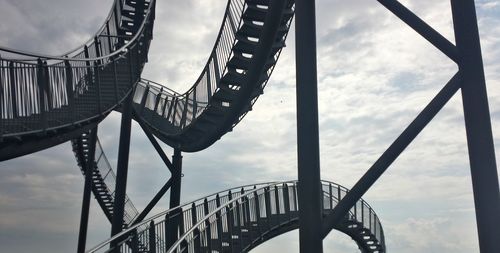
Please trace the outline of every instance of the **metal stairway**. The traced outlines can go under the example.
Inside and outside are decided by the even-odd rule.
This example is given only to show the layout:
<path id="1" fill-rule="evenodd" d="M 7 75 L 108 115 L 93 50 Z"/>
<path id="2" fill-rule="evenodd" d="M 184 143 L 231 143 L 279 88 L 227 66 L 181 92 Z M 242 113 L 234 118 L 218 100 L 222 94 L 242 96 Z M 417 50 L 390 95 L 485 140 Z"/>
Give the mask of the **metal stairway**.
<path id="1" fill-rule="evenodd" d="M 94 127 L 124 100 L 128 94 L 132 93 L 135 85 L 147 60 L 147 54 L 152 36 L 152 31 L 154 20 L 154 1 L 138 0 L 116 0 L 105 22 L 93 38 L 78 48 L 61 56 L 48 56 L 0 47 L 1 56 L 0 63 L 0 160 L 6 160 L 41 150 L 74 138 Z M 133 19 L 128 18 L 133 13 Z"/>
<path id="2" fill-rule="evenodd" d="M 138 113 L 137 117 L 142 117 L 157 137 L 166 143 L 183 151 L 192 152 L 201 150 L 211 145 L 223 135 L 228 132 L 246 115 L 263 91 L 278 59 L 285 42 L 294 12 L 294 1 L 245 0 L 229 0 L 226 10 L 226 14 L 213 50 L 203 71 L 193 86 L 185 94 L 175 94 L 159 85 L 147 80 L 140 80 L 134 96 L 134 107 Z"/>
<path id="3" fill-rule="evenodd" d="M 147 245 L 146 251 L 151 253 L 168 252 L 247 252 L 259 245 L 279 235 L 298 228 L 297 181 L 290 181 L 246 186 L 231 189 L 211 195 L 163 212 L 148 219 L 137 225 L 148 226 L 145 230 L 140 230 L 134 226 L 102 243 L 93 249 L 89 253 L 108 251 L 110 243 L 115 240 L 119 241 L 116 247 L 117 252 L 137 252 L 134 245 L 140 243 Z M 384 234 L 380 221 L 371 207 L 363 200 L 359 200 L 342 223 L 338 225 L 336 229 L 350 236 L 358 245 L 362 252 L 386 253 Z M 332 182 L 322 181 L 323 195 L 323 211 L 324 215 L 328 214 L 349 190 Z M 174 231 L 176 240 L 168 241 L 169 235 L 166 231 Z M 165 239 L 161 243 L 158 238 Z"/>
<path id="4" fill-rule="evenodd" d="M 92 192 L 108 220 L 111 222 L 113 215 L 114 193 L 114 189 L 109 188 L 114 186 L 116 182 L 116 176 L 103 150 L 99 140 L 97 140 L 96 147 L 95 166 L 92 172 Z M 83 175 L 85 176 L 85 169 L 89 159 L 90 133 L 83 133 L 78 139 L 72 140 L 72 145 L 73 151 L 77 160 L 77 163 Z M 126 195 L 124 215 L 124 228 L 128 227 L 130 224 L 139 213 L 127 195 Z"/>

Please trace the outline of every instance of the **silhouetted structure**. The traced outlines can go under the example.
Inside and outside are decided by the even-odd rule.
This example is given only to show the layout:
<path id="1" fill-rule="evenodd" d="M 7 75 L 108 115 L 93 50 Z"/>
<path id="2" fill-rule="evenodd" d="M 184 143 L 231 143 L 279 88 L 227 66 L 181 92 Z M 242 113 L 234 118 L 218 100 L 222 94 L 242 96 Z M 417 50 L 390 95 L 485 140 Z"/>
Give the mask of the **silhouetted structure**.
<path id="1" fill-rule="evenodd" d="M 112 226 L 112 238 L 89 252 L 224 252 L 247 251 L 276 236 L 300 227 L 300 252 L 322 252 L 322 240 L 334 227 L 352 237 L 362 252 L 386 252 L 383 229 L 377 215 L 361 197 L 458 90 L 462 90 L 481 252 L 500 252 L 500 246 L 495 240 L 495 229 L 500 227 L 500 195 L 474 4 L 473 0 L 451 0 L 455 29 L 456 47 L 396 0 L 378 0 L 388 9 L 459 65 L 459 71 L 365 174 L 351 190 L 320 180 L 316 59 L 315 0 L 229 0 L 215 45 L 199 78 L 186 93 L 180 94 L 158 84 L 140 77 L 147 58 L 155 15 L 155 0 L 115 0 L 107 19 L 94 38 L 73 51 L 57 57 L 0 48 L 9 58 L 0 58 L 0 144 L 0 159 L 5 160 L 32 153 L 70 140 L 79 166 L 85 177 L 78 252 L 85 252 L 90 195 L 92 191 Z M 180 206 L 182 167 L 182 152 L 193 152 L 205 149 L 234 127 L 249 112 L 266 85 L 283 48 L 295 12 L 296 22 L 298 160 L 298 181 L 271 183 L 233 188 Z M 132 119 L 137 121 L 172 174 L 170 178 L 142 212 L 138 212 L 126 194 L 131 125 Z M 115 175 L 97 138 L 97 126 L 113 109 L 122 113 L 117 171 Z M 143 220 L 170 188 L 170 210 Z M 161 148 L 156 138 L 174 147 L 172 162 Z"/>

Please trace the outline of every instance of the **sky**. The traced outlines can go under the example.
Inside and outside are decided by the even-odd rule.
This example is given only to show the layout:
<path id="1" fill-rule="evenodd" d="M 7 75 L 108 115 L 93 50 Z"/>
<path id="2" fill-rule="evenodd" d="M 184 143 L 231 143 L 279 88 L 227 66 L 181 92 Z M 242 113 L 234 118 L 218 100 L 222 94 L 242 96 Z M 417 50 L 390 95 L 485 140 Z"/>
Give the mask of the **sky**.
<path id="1" fill-rule="evenodd" d="M 455 64 L 374 0 L 317 0 L 318 89 L 321 162 L 321 177 L 350 188 L 411 121 L 458 70 Z M 382 221 L 388 250 L 401 253 L 440 252 L 466 253 L 479 252 L 461 98 L 458 92 L 438 115 L 365 195 L 364 199 L 373 207 Z M 250 183 L 295 179 L 297 175 L 296 155 L 295 44 L 293 24 L 287 44 L 265 90 L 253 109 L 237 127 L 208 149 L 193 154 L 184 153 L 181 203 L 224 189 Z M 72 252 L 76 250 L 83 184 L 83 180 L 68 142 L 40 152 L 0 163 L 0 252 Z M 198 77 L 213 46 L 222 18 L 226 2 L 218 0 L 184 0 L 180 1 L 158 1 L 154 35 L 143 77 L 162 83 L 179 92 L 185 92 Z M 50 54 L 62 53 L 79 45 L 91 37 L 102 23 L 112 4 L 112 0 L 0 0 L 0 45 L 20 49 Z M 500 1 L 480 0 L 476 3 L 495 145 L 498 151 L 500 142 Z M 133 122 L 127 195 L 141 211 L 171 175 L 137 124 Z M 454 38 L 449 1 L 405 0 L 403 3 L 452 42 Z M 99 137 L 109 159 L 116 166 L 120 114 L 113 113 L 99 125 Z M 110 226 L 96 202 L 91 201 L 88 248 L 109 237 Z M 295 230 L 257 247 L 253 252 L 298 252 L 298 234 Z M 324 242 L 325 252 L 359 252 L 351 238 L 333 231 Z M 167 196 L 151 212 L 157 213 L 168 208 Z M 172 149 L 164 145 L 167 154 L 173 154 Z"/>

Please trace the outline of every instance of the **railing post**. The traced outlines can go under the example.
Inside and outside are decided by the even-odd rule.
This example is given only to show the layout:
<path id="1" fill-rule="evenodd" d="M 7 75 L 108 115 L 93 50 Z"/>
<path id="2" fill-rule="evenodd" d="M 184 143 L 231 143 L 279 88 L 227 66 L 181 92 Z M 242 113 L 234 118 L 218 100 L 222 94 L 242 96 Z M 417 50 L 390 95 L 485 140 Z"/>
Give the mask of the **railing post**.
<path id="1" fill-rule="evenodd" d="M 196 86 L 193 90 L 193 114 L 192 119 L 196 118 L 197 112 L 197 88 Z"/>
<path id="2" fill-rule="evenodd" d="M 155 224 L 153 220 L 151 220 L 149 227 L 149 253 L 156 253 L 156 239 Z"/>
<path id="3" fill-rule="evenodd" d="M 242 234 L 242 229 L 241 214 L 242 208 L 240 205 L 240 201 L 239 203 L 238 199 L 235 203 L 236 218 L 236 222 L 235 226 L 237 227 L 239 241 L 240 247 L 241 249 L 243 245 Z M 243 201 L 241 204 L 242 205 L 243 205 Z"/>
<path id="4" fill-rule="evenodd" d="M 199 229 L 197 228 L 195 228 L 193 232 L 194 240 L 194 252 L 199 253 L 197 252 L 201 252 L 201 237 L 200 239 L 201 234 Z"/>
<path id="5" fill-rule="evenodd" d="M 222 243 L 222 236 L 223 230 L 221 216 L 221 212 L 220 210 L 216 212 L 217 231 L 218 238 L 219 250 L 222 251 L 223 244 Z M 218 193 L 216 196 L 216 205 L 218 209 L 220 206 L 220 197 Z"/>
<path id="6" fill-rule="evenodd" d="M 332 187 L 333 188 L 331 183 L 329 183 L 329 197 L 330 209 L 333 209 L 333 191 Z"/>
<path id="7" fill-rule="evenodd" d="M 180 127 L 182 128 L 186 126 L 185 125 L 187 120 L 188 102 L 188 95 L 187 93 L 185 98 L 186 100 L 184 104 L 183 113 L 181 117 L 180 123 Z"/>
<path id="8" fill-rule="evenodd" d="M 47 121 L 45 111 L 45 81 L 43 67 L 43 63 L 41 59 L 38 59 L 37 64 L 37 80 L 39 95 L 39 107 L 41 118 L 40 117 L 42 127 L 44 130 L 47 129 Z"/>
<path id="9" fill-rule="evenodd" d="M 44 82 L 45 86 L 44 88 L 46 93 L 47 97 L 46 103 L 50 111 L 51 110 L 53 109 L 52 100 L 52 95 L 50 91 L 50 74 L 48 66 L 47 61 L 43 61 Z"/>
<path id="10" fill-rule="evenodd" d="M 275 199 L 276 215 L 276 222 L 278 226 L 280 223 L 280 207 L 279 192 L 278 187 L 276 184 L 274 187 L 275 194 Z"/>
<path id="11" fill-rule="evenodd" d="M 15 118 L 18 116 L 17 103 L 16 89 L 17 81 L 16 79 L 14 63 L 10 61 L 9 66 L 10 82 L 11 96 L 12 108 L 13 118 Z"/>
<path id="12" fill-rule="evenodd" d="M 219 60 L 217 58 L 217 51 L 214 51 L 214 66 L 215 84 L 218 88 L 219 87 L 220 81 L 221 76 L 219 68 Z M 211 92 L 209 95 L 210 96 L 212 96 Z"/>
<path id="13" fill-rule="evenodd" d="M 99 61 L 95 61 L 94 64 L 95 81 L 95 85 L 97 90 L 97 108 L 99 113 L 103 112 L 102 111 L 102 96 L 101 91 L 100 76 L 99 65 Z"/>
<path id="14" fill-rule="evenodd" d="M 234 219 L 231 206 L 227 206 L 227 204 L 225 208 L 226 212 L 226 223 L 228 236 L 228 240 L 230 252 L 233 252 L 234 247 L 232 238 L 233 232 L 233 225 Z"/>
<path id="15" fill-rule="evenodd" d="M 112 35 L 111 35 L 109 26 L 109 22 L 110 21 L 106 22 L 106 31 L 108 36 L 108 40 L 107 40 L 108 42 L 109 52 L 105 52 L 105 54 L 107 54 L 113 52 L 113 48 L 111 40 L 112 39 Z M 112 61 L 114 61 L 113 59 Z"/>
<path id="16" fill-rule="evenodd" d="M 145 88 L 145 90 L 141 99 L 140 110 L 140 114 L 143 115 L 144 107 L 145 109 L 145 104 L 147 100 L 149 93 L 150 86 L 148 84 Z"/>
<path id="17" fill-rule="evenodd" d="M 170 230 L 171 224 L 170 216 L 171 216 L 169 212 L 165 215 L 164 229 L 165 233 L 165 239 L 163 242 L 164 245 L 163 246 L 165 250 L 168 250 L 172 244 L 170 242 L 170 237 L 169 233 L 173 232 Z"/>
<path id="18" fill-rule="evenodd" d="M 161 98 L 163 91 L 163 87 L 161 87 L 160 90 L 155 99 L 155 103 L 154 108 L 151 119 L 152 123 L 154 122 L 154 119 L 158 117 L 158 112 L 157 112 L 160 100 L 161 100 Z"/>
<path id="19" fill-rule="evenodd" d="M 74 97 L 73 78 L 73 73 L 71 65 L 68 60 L 64 60 L 65 66 L 66 86 L 66 90 L 68 102 L 69 111 L 72 113 L 69 115 L 73 115 L 75 110 L 74 105 Z"/>
<path id="20" fill-rule="evenodd" d="M 264 198 L 267 222 L 267 228 L 270 229 L 271 227 L 271 215 L 272 217 L 271 210 L 270 192 L 270 191 L 269 187 L 265 187 L 264 190 Z"/>
<path id="21" fill-rule="evenodd" d="M 191 220 L 192 226 L 195 226 L 197 222 L 196 203 L 195 205 L 194 201 L 191 206 Z"/>
<path id="22" fill-rule="evenodd" d="M 363 227 L 364 225 L 364 204 L 362 201 L 361 210 L 361 222 Z"/>
<path id="23" fill-rule="evenodd" d="M 261 225 L 262 225 L 260 219 L 261 221 L 260 212 L 260 207 L 259 194 L 258 196 L 257 192 L 254 192 L 255 210 L 256 221 L 259 235 L 259 237 L 262 236 Z"/>
<path id="24" fill-rule="evenodd" d="M 209 213 L 209 211 L 208 200 L 205 198 L 203 203 L 204 213 L 207 218 L 208 219 L 205 219 L 206 230 L 207 246 L 208 252 L 212 252 L 212 236 L 211 225 L 209 217 L 207 217 Z"/>
<path id="25" fill-rule="evenodd" d="M 288 186 L 285 182 L 283 185 L 283 186 L 284 210 L 284 211 L 286 215 L 288 220 L 290 220 L 290 198 Z"/>
<path id="26" fill-rule="evenodd" d="M 139 246 L 138 233 L 136 229 L 134 232 L 133 230 L 132 243 L 131 241 L 132 247 L 131 245 L 132 251 L 132 253 L 139 253 Z"/>

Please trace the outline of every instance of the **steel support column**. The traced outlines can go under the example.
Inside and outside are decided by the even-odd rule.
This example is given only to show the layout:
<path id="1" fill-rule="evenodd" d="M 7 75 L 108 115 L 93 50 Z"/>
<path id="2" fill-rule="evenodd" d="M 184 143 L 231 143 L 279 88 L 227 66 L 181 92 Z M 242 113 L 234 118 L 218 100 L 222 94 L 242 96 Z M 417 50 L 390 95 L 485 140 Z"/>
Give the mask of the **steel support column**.
<path id="1" fill-rule="evenodd" d="M 122 114 L 120 136 L 117 169 L 115 193 L 111 234 L 112 236 L 122 231 L 123 225 L 124 210 L 126 193 L 126 189 L 128 170 L 129 155 L 131 130 L 132 110 L 132 93 L 130 93 L 123 103 L 123 110 Z"/>
<path id="2" fill-rule="evenodd" d="M 92 180 L 93 172 L 95 165 L 95 161 L 94 161 L 96 145 L 97 137 L 97 125 L 90 133 L 90 140 L 89 153 L 88 160 L 84 163 L 85 169 L 85 181 L 84 185 L 82 205 L 79 234 L 77 250 L 78 253 L 84 253 L 86 245 L 87 233 L 89 213 L 90 202 L 91 198 Z"/>
<path id="3" fill-rule="evenodd" d="M 174 154 L 172 158 L 172 162 L 175 169 L 172 173 L 171 181 L 172 180 L 170 195 L 170 201 L 169 205 L 170 209 L 176 207 L 180 205 L 181 188 L 182 168 L 182 155 L 180 149 L 174 149 Z M 181 216 L 181 210 L 175 210 L 171 215 L 171 222 L 169 225 L 169 231 L 166 231 L 168 238 L 167 244 L 169 248 L 178 238 L 178 234 L 177 232 L 179 227 Z"/>
<path id="4" fill-rule="evenodd" d="M 304 253 L 308 252 L 312 253 L 323 252 L 321 232 L 322 223 L 321 204 L 321 195 L 319 142 L 318 117 L 317 86 L 316 40 L 315 17 L 315 0 L 297 0 L 295 12 L 296 36 L 296 82 L 297 112 L 297 138 L 298 160 L 298 191 L 299 213 L 299 230 L 300 252 Z"/>
<path id="5" fill-rule="evenodd" d="M 480 44 L 474 0 L 452 0 L 451 2 L 456 42 L 459 53 L 459 69 L 462 76 L 462 97 L 471 171 L 479 241 L 480 252 L 500 252 L 500 246 L 498 232 L 500 225 L 500 194 L 494 147 L 483 65 Z"/>

